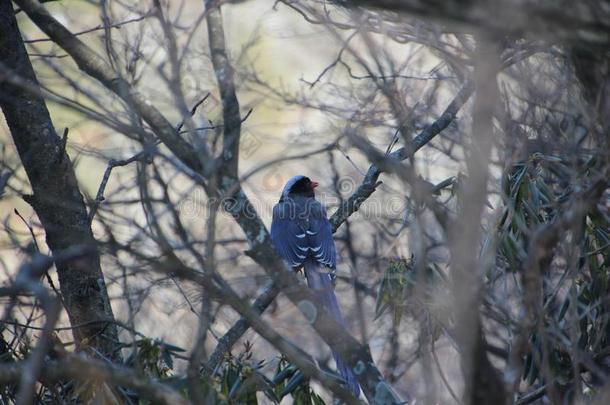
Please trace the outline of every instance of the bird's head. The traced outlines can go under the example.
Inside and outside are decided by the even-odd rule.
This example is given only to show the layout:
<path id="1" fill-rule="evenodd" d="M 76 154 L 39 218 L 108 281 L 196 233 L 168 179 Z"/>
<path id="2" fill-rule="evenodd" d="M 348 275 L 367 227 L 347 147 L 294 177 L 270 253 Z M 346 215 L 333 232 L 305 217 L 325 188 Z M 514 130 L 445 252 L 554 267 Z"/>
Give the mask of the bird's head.
<path id="1" fill-rule="evenodd" d="M 288 180 L 283 190 L 282 194 L 282 198 L 287 197 L 303 196 L 306 197 L 315 197 L 314 189 L 320 184 L 318 182 L 312 181 L 307 177 L 302 175 L 297 175 Z"/>

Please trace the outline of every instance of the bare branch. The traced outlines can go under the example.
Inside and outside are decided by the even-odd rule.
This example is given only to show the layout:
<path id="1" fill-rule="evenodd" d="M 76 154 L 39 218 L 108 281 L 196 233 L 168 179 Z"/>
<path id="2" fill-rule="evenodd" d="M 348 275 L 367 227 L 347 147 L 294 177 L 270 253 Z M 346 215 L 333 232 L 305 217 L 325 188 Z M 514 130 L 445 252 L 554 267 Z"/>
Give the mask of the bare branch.
<path id="1" fill-rule="evenodd" d="M 150 126 L 153 131 L 172 152 L 190 167 L 199 172 L 205 172 L 195 151 L 185 140 L 180 137 L 171 123 L 154 107 L 150 101 L 144 98 L 124 79 L 116 74 L 107 62 L 54 18 L 35 0 L 20 0 L 16 2 L 21 8 L 32 20 L 35 24 L 70 55 L 82 71 L 96 79 L 122 99 L 129 107 L 134 109 Z"/>

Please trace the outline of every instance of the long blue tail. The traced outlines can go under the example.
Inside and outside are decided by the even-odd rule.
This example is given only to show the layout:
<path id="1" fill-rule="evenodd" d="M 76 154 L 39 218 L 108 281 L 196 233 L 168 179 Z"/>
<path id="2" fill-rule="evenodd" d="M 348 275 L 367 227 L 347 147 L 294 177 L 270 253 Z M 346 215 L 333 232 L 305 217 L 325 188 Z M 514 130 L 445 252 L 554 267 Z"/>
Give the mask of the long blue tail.
<path id="1" fill-rule="evenodd" d="M 305 273 L 309 287 L 314 290 L 319 296 L 321 301 L 325 306 L 334 316 L 337 322 L 345 327 L 345 322 L 342 316 L 334 291 L 334 289 L 330 274 L 328 272 L 320 271 L 318 265 L 314 262 L 308 260 L 304 264 Z M 360 394 L 360 389 L 357 381 L 351 369 L 333 349 L 332 353 L 335 360 L 338 372 L 345 381 L 348 388 L 353 392 L 357 398 Z"/>

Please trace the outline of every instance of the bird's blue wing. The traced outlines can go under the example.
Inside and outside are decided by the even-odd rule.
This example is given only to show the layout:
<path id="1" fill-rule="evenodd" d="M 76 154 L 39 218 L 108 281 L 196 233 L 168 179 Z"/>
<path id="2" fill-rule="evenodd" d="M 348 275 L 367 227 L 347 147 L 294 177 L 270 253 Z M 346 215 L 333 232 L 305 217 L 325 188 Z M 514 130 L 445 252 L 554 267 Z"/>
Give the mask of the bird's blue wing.
<path id="1" fill-rule="evenodd" d="M 281 258 L 285 260 L 290 266 L 295 267 L 301 266 L 307 257 L 309 252 L 309 248 L 307 238 L 307 232 L 296 218 L 295 206 L 290 201 L 277 203 L 273 209 L 273 216 L 271 228 L 271 238 L 275 248 Z"/>
<path id="2" fill-rule="evenodd" d="M 311 214 L 309 220 L 309 226 L 306 232 L 308 241 L 307 242 L 312 256 L 319 264 L 332 269 L 336 269 L 336 253 L 331 224 L 327 218 L 326 213 L 321 204 L 317 203 L 311 210 Z"/>

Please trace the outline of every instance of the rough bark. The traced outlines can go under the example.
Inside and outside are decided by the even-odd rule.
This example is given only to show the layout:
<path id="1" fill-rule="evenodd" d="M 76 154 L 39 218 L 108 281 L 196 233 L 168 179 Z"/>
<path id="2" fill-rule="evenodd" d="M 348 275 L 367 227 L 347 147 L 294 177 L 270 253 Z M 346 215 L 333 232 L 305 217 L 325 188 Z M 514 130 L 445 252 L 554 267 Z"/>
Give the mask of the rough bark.
<path id="1" fill-rule="evenodd" d="M 54 255 L 74 245 L 96 246 L 83 198 L 80 192 L 72 163 L 65 150 L 65 144 L 55 131 L 44 100 L 39 95 L 12 84 L 7 80 L 5 75 L 0 74 L 0 105 L 33 191 L 33 195 L 24 197 L 33 207 L 45 230 L 47 243 Z M 73 333 L 78 349 L 88 348 L 110 358 L 116 359 L 120 356 L 116 350 L 117 332 L 100 264 L 100 258 L 97 250 L 93 249 L 90 255 L 56 264 L 63 302 L 73 328 Z M 0 57 L 3 67 L 19 75 L 30 87 L 39 88 L 38 83 L 21 37 L 10 0 L 0 0 Z"/>

